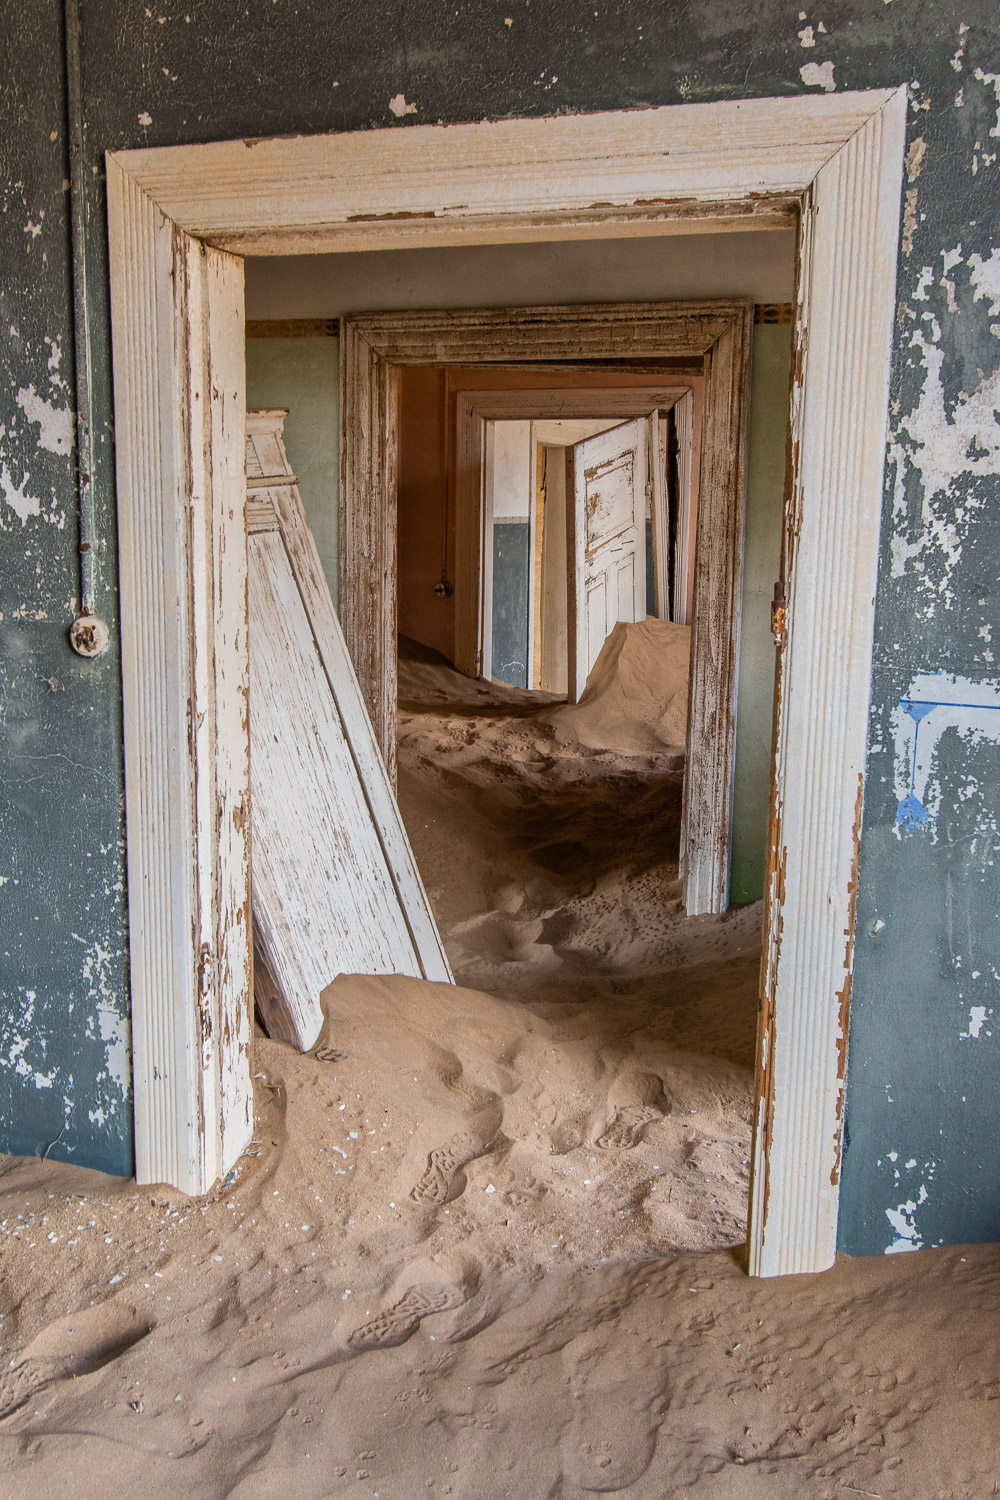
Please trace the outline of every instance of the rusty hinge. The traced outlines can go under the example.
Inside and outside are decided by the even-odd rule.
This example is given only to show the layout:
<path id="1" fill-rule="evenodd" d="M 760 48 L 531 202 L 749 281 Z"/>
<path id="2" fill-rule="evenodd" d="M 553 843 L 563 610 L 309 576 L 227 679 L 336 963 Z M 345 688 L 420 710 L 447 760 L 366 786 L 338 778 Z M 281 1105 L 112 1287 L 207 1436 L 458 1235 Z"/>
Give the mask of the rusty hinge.
<path id="1" fill-rule="evenodd" d="M 779 581 L 775 583 L 771 608 L 771 631 L 776 645 L 783 644 L 786 633 L 786 601 L 783 583 Z"/>

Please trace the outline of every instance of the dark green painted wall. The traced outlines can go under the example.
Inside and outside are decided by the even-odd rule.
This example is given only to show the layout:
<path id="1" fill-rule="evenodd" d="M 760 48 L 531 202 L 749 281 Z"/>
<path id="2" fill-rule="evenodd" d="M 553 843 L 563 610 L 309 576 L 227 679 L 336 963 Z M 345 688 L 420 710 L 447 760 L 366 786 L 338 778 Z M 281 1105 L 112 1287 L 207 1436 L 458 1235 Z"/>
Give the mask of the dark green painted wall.
<path id="1" fill-rule="evenodd" d="M 895 822 L 912 738 L 902 707 L 921 674 L 983 701 L 996 677 L 990 626 L 997 614 L 997 261 L 1000 41 L 995 1 L 849 0 L 800 18 L 801 0 L 696 0 L 583 6 L 560 0 L 442 6 L 427 0 L 360 7 L 337 0 L 246 0 L 237 8 L 199 0 L 181 7 L 82 0 L 82 83 L 90 214 L 89 295 L 96 382 L 96 490 L 103 537 L 100 609 L 115 618 L 109 369 L 101 164 L 104 149 L 294 131 L 317 131 L 802 93 L 817 75 L 840 88 L 911 85 L 907 231 L 902 248 L 871 728 L 871 767 L 864 821 L 842 1204 L 842 1243 L 854 1252 L 1000 1235 L 996 974 L 997 737 L 984 709 L 936 732 L 924 787 L 928 819 L 912 832 Z M 87 666 L 64 643 L 76 586 L 73 455 L 40 446 L 39 401 L 70 407 L 71 338 L 61 12 L 48 0 L 7 18 L 1 149 L 7 195 L 0 277 L 7 368 L 0 439 L 4 736 L 0 945 L 5 1013 L 0 1069 L 6 1147 L 65 1155 L 120 1171 L 130 1160 L 127 1102 L 117 1075 L 126 1005 L 119 686 L 115 653 Z M 400 92 L 418 111 L 397 122 L 388 104 Z M 62 349 L 62 365 L 50 370 L 50 338 Z"/>
<path id="2" fill-rule="evenodd" d="M 6 376 L 0 394 L 0 784 L 0 1107 L 4 1149 L 44 1154 L 129 1173 L 132 1164 L 118 639 L 107 655 L 89 664 L 71 650 L 66 633 L 78 606 L 74 357 L 69 229 L 68 162 L 61 9 L 50 0 L 7 18 L 0 157 L 3 187 L 0 334 Z M 105 464 L 97 491 L 104 543 L 99 560 L 99 611 L 115 617 L 113 497 Z"/>
<path id="3" fill-rule="evenodd" d="M 493 523 L 492 678 L 516 687 L 528 688 L 529 619 L 530 527 L 528 521 L 506 520 Z"/>

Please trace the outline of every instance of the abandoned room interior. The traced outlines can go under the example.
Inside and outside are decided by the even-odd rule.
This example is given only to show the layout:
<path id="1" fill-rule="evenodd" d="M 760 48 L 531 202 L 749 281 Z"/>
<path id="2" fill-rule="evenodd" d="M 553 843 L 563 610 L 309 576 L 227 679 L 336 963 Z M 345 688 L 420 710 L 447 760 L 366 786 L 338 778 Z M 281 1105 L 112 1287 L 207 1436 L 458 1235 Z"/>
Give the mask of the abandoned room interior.
<path id="1" fill-rule="evenodd" d="M 632 3 L 578 16 L 558 0 L 408 19 L 433 63 L 337 8 L 249 0 L 243 37 L 221 16 L 49 1 L 17 31 L 5 165 L 8 398 L 0 431 L 7 849 L 0 875 L 4 1024 L 0 1060 L 0 1449 L 18 1493 L 187 1493 L 251 1500 L 284 1483 L 297 1494 L 528 1500 L 887 1496 L 971 1500 L 994 1489 L 998 1346 L 995 799 L 1000 702 L 991 643 L 1000 251 L 991 240 L 1000 98 L 996 36 L 984 1 L 917 26 L 913 0 L 815 15 L 767 0 L 755 21 L 696 4 L 681 22 Z M 717 39 L 742 59 L 736 88 Z"/>

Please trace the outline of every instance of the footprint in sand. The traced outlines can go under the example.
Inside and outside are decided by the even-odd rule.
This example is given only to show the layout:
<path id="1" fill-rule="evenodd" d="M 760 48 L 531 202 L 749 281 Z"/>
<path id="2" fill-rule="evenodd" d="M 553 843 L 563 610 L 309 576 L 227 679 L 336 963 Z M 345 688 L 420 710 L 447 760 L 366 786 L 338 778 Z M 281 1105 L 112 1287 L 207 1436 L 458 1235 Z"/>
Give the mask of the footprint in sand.
<path id="1" fill-rule="evenodd" d="M 609 1117 L 595 1144 L 603 1150 L 633 1149 L 640 1141 L 647 1126 L 664 1118 L 670 1107 L 661 1079 L 655 1074 L 641 1069 L 630 1069 L 622 1072 L 612 1083 L 608 1096 Z"/>
<path id="2" fill-rule="evenodd" d="M 423 1260 L 412 1263 L 398 1280 L 395 1289 L 399 1294 L 388 1307 L 352 1332 L 347 1341 L 350 1348 L 360 1351 L 397 1347 L 413 1335 L 424 1317 L 462 1306 L 477 1289 L 479 1276 L 478 1268 L 470 1257 L 447 1256 L 437 1260 Z"/>
<path id="3" fill-rule="evenodd" d="M 650 1467 L 656 1448 L 658 1432 L 668 1401 L 665 1377 L 654 1356 L 635 1368 L 618 1362 L 611 1356 L 613 1328 L 605 1325 L 575 1337 L 563 1350 L 562 1358 L 571 1397 L 570 1419 L 562 1433 L 559 1445 L 564 1477 L 577 1490 L 596 1494 L 618 1493 L 638 1483 Z"/>
<path id="4" fill-rule="evenodd" d="M 134 1309 L 119 1308 L 112 1303 L 68 1315 L 42 1330 L 0 1374 L 0 1421 L 13 1414 L 43 1390 L 58 1382 L 91 1374 L 123 1353 L 150 1331 L 150 1324 L 137 1321 Z"/>
<path id="5" fill-rule="evenodd" d="M 412 1201 L 422 1205 L 441 1206 L 458 1196 L 465 1186 L 465 1179 L 461 1169 L 471 1161 L 488 1153 L 492 1145 L 494 1132 L 484 1133 L 474 1128 L 457 1132 L 446 1142 L 430 1151 L 425 1170 L 409 1195 Z"/>

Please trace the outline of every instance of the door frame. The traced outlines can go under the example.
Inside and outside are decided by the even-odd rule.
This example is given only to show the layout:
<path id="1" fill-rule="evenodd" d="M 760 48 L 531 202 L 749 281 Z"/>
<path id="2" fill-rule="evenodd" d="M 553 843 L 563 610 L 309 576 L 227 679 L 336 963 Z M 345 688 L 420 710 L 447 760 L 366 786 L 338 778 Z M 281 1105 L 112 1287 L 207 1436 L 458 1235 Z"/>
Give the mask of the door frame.
<path id="1" fill-rule="evenodd" d="M 138 1180 L 206 1191 L 251 1140 L 253 1099 L 250 1010 L 246 599 L 242 255 L 660 234 L 800 223 L 790 494 L 784 559 L 787 608 L 778 659 L 775 756 L 748 1243 L 750 1271 L 767 1275 L 827 1268 L 835 1253 L 846 1042 L 900 218 L 907 91 L 899 89 L 718 102 L 584 115 L 186 145 L 107 153 L 121 619 L 136 1163 Z M 362 489 L 372 475 L 363 452 L 351 482 Z"/>
<path id="2" fill-rule="evenodd" d="M 486 423 L 498 420 L 544 420 L 647 416 L 657 408 L 666 413 L 690 394 L 690 384 L 683 377 L 662 379 L 653 385 L 586 388 L 558 385 L 559 369 L 552 369 L 553 386 L 518 390 L 509 388 L 460 390 L 455 393 L 455 541 L 454 594 L 456 603 L 455 668 L 474 677 L 482 673 L 485 606 L 480 582 L 483 572 L 486 542 L 482 477 L 485 461 Z"/>
<path id="3" fill-rule="evenodd" d="M 696 590 L 716 602 L 716 611 L 702 618 L 701 631 L 710 638 L 694 656 L 691 689 L 695 729 L 711 724 L 713 733 L 693 739 L 693 752 L 713 764 L 710 741 L 725 741 L 734 731 L 742 534 L 747 394 L 752 303 L 748 298 L 695 302 L 573 305 L 349 315 L 343 319 L 341 342 L 341 616 L 345 635 L 390 775 L 394 779 L 396 754 L 396 531 L 400 368 L 413 365 L 496 366 L 518 363 L 579 365 L 586 360 L 680 358 L 700 367 L 704 377 L 700 483 L 716 528 L 699 531 Z M 723 767 L 692 824 L 690 839 L 717 847 L 716 821 L 728 823 L 732 812 L 721 807 L 729 781 Z M 470 670 L 473 659 L 467 648 L 478 627 L 478 602 L 466 587 L 456 605 L 456 644 L 461 653 L 460 671 Z M 469 509 L 456 505 L 456 575 L 481 564 L 482 535 L 465 535 Z M 714 859 L 712 882 L 702 890 L 692 887 L 697 912 L 724 910 L 729 878 Z"/>
<path id="4" fill-rule="evenodd" d="M 742 462 L 711 467 L 712 485 L 705 497 L 682 507 L 684 514 L 700 515 L 705 531 L 698 538 L 705 569 L 700 581 L 701 597 L 715 599 L 716 609 L 693 617 L 687 747 L 685 762 L 680 860 L 688 917 L 722 911 L 728 906 L 735 752 L 736 704 L 742 566 L 744 479 Z M 479 581 L 488 575 L 483 472 L 486 465 L 489 423 L 496 420 L 616 416 L 624 419 L 684 409 L 687 418 L 686 441 L 691 444 L 691 386 L 680 376 L 674 385 L 668 376 L 658 385 L 610 388 L 477 389 L 456 392 L 455 547 L 456 667 L 474 677 L 483 670 L 484 615 L 492 600 Z M 734 388 L 727 390 L 718 378 L 705 382 L 703 427 L 710 442 L 725 442 L 735 413 L 746 431 L 746 384 L 741 365 L 728 366 Z M 690 453 L 680 467 L 684 483 L 691 486 L 692 466 Z"/>

